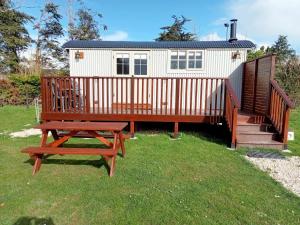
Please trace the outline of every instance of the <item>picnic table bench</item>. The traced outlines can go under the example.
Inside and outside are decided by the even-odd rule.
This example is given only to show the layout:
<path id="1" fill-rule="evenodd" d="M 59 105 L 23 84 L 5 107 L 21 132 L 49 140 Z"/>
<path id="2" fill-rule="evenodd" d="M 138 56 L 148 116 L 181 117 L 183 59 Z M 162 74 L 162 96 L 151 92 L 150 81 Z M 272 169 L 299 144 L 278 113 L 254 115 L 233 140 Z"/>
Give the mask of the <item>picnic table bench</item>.
<path id="1" fill-rule="evenodd" d="M 119 149 L 121 148 L 123 158 L 125 155 L 124 136 L 122 130 L 129 124 L 125 122 L 70 122 L 53 121 L 49 122 L 45 122 L 35 127 L 42 130 L 42 135 L 40 147 L 28 147 L 22 150 L 21 152 L 29 154 L 31 158 L 33 158 L 35 162 L 33 168 L 33 175 L 41 169 L 42 159 L 44 154 L 56 154 L 65 155 L 69 154 L 90 155 L 101 155 L 107 163 L 111 160 L 109 175 L 113 176 L 115 168 L 117 154 Z M 62 144 L 66 142 L 73 137 L 77 137 L 80 132 L 97 139 L 108 148 L 78 148 L 62 147 Z M 48 134 L 49 132 L 51 132 L 54 140 L 47 144 Z M 98 132 L 109 132 L 111 135 L 105 135 Z M 111 137 L 113 141 L 108 140 Z"/>

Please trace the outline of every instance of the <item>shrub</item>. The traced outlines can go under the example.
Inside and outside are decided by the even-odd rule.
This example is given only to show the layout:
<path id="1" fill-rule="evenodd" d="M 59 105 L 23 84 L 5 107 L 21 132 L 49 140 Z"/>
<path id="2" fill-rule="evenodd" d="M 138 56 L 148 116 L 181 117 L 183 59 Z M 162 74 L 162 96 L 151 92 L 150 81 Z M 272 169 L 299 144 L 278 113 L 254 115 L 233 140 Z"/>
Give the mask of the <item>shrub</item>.
<path id="1" fill-rule="evenodd" d="M 0 104 L 10 104 L 14 105 L 23 104 L 30 104 L 34 99 L 35 98 L 39 96 L 40 92 L 40 77 L 36 75 L 22 75 L 14 74 L 9 76 L 8 75 L 8 80 L 1 80 L 0 83 Z"/>

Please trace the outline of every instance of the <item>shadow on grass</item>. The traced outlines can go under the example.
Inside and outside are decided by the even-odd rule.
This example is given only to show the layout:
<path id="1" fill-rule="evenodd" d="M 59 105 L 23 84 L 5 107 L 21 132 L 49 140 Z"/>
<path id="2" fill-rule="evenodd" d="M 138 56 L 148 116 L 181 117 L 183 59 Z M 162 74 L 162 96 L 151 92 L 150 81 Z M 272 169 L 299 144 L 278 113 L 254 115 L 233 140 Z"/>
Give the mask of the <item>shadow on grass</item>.
<path id="1" fill-rule="evenodd" d="M 55 225 L 51 217 L 45 218 L 29 217 L 21 217 L 12 225 Z"/>
<path id="2" fill-rule="evenodd" d="M 205 141 L 208 141 L 223 145 L 227 145 L 229 143 L 228 141 L 230 137 L 229 136 L 229 132 L 224 125 L 222 126 L 218 125 L 214 125 L 202 123 L 179 123 L 179 131 L 187 134 L 192 135 Z M 174 123 L 168 123 L 142 122 L 138 122 L 140 123 L 136 123 L 136 131 L 146 134 L 156 134 L 163 133 L 172 134 L 174 126 Z"/>
<path id="3" fill-rule="evenodd" d="M 96 168 L 100 168 L 104 166 L 108 174 L 109 174 L 110 170 L 110 168 L 108 164 L 105 160 L 106 159 L 102 158 L 95 160 L 91 160 L 73 159 L 56 159 L 50 158 L 55 155 L 46 155 L 46 157 L 44 157 L 42 161 L 42 165 L 45 164 L 52 165 L 50 164 L 61 165 L 81 165 L 92 166 Z M 31 159 L 27 159 L 29 160 L 24 161 L 24 163 L 29 163 L 33 166 L 34 165 L 34 161 Z"/>

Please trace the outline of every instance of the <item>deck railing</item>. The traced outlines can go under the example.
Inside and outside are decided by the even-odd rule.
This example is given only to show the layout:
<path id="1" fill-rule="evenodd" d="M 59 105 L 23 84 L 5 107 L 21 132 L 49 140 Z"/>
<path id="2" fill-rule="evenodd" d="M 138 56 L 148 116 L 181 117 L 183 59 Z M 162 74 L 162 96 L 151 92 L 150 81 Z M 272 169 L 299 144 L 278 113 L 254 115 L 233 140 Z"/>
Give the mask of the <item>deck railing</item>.
<path id="1" fill-rule="evenodd" d="M 238 110 L 240 107 L 240 105 L 237 97 L 231 85 L 229 80 L 226 80 L 225 83 L 225 110 L 224 114 L 227 125 L 231 133 L 231 147 L 235 148 L 236 144 L 236 136 L 237 122 Z"/>
<path id="2" fill-rule="evenodd" d="M 220 119 L 223 115 L 224 108 L 225 82 L 224 78 L 146 78 L 138 77 L 54 77 L 44 76 L 42 79 L 42 109 L 43 113 L 91 114 L 112 115 L 167 115 L 190 116 L 213 116 Z"/>
<path id="3" fill-rule="evenodd" d="M 270 94 L 270 100 L 269 117 L 273 125 L 281 137 L 284 144 L 287 145 L 288 137 L 288 129 L 289 119 L 290 109 L 295 107 L 294 106 L 294 105 L 289 98 L 285 93 L 279 86 L 275 80 L 270 80 L 271 91 Z"/>

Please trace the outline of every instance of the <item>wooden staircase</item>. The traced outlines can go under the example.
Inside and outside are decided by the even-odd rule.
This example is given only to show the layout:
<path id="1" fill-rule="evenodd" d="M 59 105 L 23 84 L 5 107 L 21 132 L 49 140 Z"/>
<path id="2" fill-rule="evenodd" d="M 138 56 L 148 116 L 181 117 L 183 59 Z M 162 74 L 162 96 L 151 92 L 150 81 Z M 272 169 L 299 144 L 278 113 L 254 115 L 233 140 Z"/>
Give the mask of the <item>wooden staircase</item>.
<path id="1" fill-rule="evenodd" d="M 279 136 L 274 128 L 271 123 L 266 122 L 265 118 L 257 115 L 249 114 L 240 112 L 237 117 L 237 124 L 236 147 L 239 148 L 243 147 L 252 148 L 267 148 L 278 149 L 282 150 L 284 148 L 284 144 L 279 141 Z"/>

